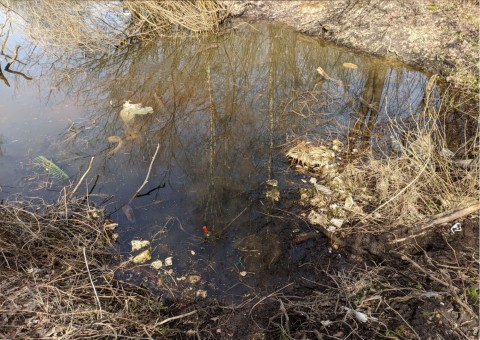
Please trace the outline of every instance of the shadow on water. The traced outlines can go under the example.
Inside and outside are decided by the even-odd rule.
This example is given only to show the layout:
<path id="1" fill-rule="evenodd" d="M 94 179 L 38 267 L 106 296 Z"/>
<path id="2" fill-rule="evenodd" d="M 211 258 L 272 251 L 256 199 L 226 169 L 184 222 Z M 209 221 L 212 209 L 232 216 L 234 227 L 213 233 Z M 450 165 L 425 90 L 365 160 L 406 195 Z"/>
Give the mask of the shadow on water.
<path id="1" fill-rule="evenodd" d="M 70 68 L 62 71 L 41 72 L 39 97 L 50 97 L 42 107 L 43 120 L 49 120 L 50 137 L 28 132 L 31 122 L 15 122 L 15 112 L 20 110 L 14 99 L 2 107 L 11 113 L 6 119 L 11 127 L 20 124 L 14 135 L 0 126 L 2 187 L 19 181 L 19 173 L 8 164 L 28 163 L 37 153 L 53 159 L 66 171 L 79 177 L 85 171 L 91 156 L 95 157 L 90 173 L 95 180 L 89 180 L 83 189 L 107 197 L 107 208 L 120 224 L 118 245 L 126 261 L 130 255 L 130 240 L 135 239 L 151 240 L 152 260 L 173 257 L 173 266 L 162 268 L 160 277 L 148 265 L 127 267 L 121 275 L 125 278 L 152 286 L 190 287 L 208 290 L 210 295 L 241 295 L 257 289 L 283 285 L 302 268 L 307 277 L 312 253 L 327 264 L 339 261 L 337 254 L 330 254 L 325 240 L 319 238 L 294 246 L 292 234 L 311 229 L 299 216 L 303 212 L 295 203 L 302 177 L 290 170 L 284 154 L 288 145 L 300 138 L 316 139 L 327 143 L 333 138 L 340 138 L 354 148 L 376 142 L 379 136 L 392 133 L 387 124 L 392 117 L 405 119 L 422 110 L 424 91 L 428 78 L 423 74 L 404 66 L 354 53 L 318 39 L 304 36 L 278 24 L 239 22 L 215 36 L 197 38 L 168 38 L 143 46 L 134 46 L 119 55 L 70 61 Z M 154 113 L 141 116 L 126 124 L 118 114 L 126 100 L 152 107 Z M 144 180 L 157 145 L 161 146 L 146 185 L 130 205 L 134 216 L 125 216 L 122 209 Z M 202 282 L 193 284 L 180 280 L 191 274 L 200 274 Z M 201 228 L 207 225 L 211 234 L 206 242 Z M 269 198 L 276 189 L 280 193 L 278 202 Z M 278 180 L 278 188 L 267 184 L 271 179 Z M 328 75 L 328 79 L 319 75 L 318 66 Z M 37 99 L 29 99 L 29 105 L 34 109 Z M 34 170 L 22 168 L 22 176 Z M 66 110 L 68 119 L 59 115 Z"/>

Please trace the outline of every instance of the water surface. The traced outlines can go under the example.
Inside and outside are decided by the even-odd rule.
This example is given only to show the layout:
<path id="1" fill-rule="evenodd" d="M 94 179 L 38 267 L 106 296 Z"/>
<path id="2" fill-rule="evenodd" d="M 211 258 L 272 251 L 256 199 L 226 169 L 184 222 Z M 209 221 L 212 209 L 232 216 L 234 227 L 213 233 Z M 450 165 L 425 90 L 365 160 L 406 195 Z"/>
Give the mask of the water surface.
<path id="1" fill-rule="evenodd" d="M 308 264 L 310 252 L 323 253 L 326 263 L 332 259 L 325 241 L 312 241 L 297 247 L 292 244 L 292 233 L 311 230 L 299 217 L 302 208 L 295 203 L 303 177 L 291 170 L 284 155 L 289 146 L 304 137 L 327 145 L 333 138 L 339 138 L 352 148 L 360 148 L 367 143 L 382 143 L 382 136 L 394 133 L 386 124 L 393 118 L 406 120 L 421 110 L 427 76 L 404 65 L 370 57 L 341 48 L 317 38 L 307 37 L 279 24 L 236 22 L 215 36 L 196 38 L 168 38 L 143 46 L 134 46 L 113 56 L 68 59 L 68 63 L 53 62 L 54 57 L 44 57 L 41 62 L 20 67 L 33 80 L 4 72 L 10 86 L 0 81 L 0 196 L 6 197 L 19 193 L 53 199 L 62 187 L 79 179 L 94 156 L 93 166 L 78 193 L 90 192 L 92 201 L 104 204 L 112 219 L 120 224 L 118 246 L 125 261 L 130 257 L 130 240 L 135 239 L 151 239 L 153 260 L 173 256 L 173 274 L 161 271 L 164 282 L 192 274 L 199 274 L 203 281 L 192 285 L 176 279 L 176 285 L 188 290 L 206 289 L 210 295 L 239 295 L 285 283 L 294 268 Z M 137 117 L 127 125 L 118 115 L 125 100 L 153 107 L 153 114 Z M 63 169 L 71 178 L 62 181 L 47 175 L 32 159 L 42 154 Z M 119 275 L 126 279 L 147 281 L 150 286 L 163 283 L 152 279 L 157 273 L 146 266 L 127 269 Z M 280 196 L 278 203 L 266 197 L 269 179 L 277 179 Z M 146 184 L 137 198 L 131 198 L 144 181 L 157 145 L 159 149 Z M 122 139 L 122 147 L 115 151 L 116 144 L 108 141 L 111 135 Z M 201 228 L 207 225 L 212 235 L 206 242 Z M 122 209 L 127 203 L 135 216 L 127 217 Z M 317 72 L 318 66 L 329 75 L 330 81 Z"/>

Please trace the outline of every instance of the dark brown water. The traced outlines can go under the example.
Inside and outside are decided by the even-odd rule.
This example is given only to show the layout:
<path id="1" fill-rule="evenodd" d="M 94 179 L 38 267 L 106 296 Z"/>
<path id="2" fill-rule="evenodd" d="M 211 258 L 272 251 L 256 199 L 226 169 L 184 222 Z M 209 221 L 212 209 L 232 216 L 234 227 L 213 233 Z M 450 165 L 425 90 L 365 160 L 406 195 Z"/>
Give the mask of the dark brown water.
<path id="1" fill-rule="evenodd" d="M 126 261 L 130 255 L 130 240 L 135 239 L 151 240 L 152 244 L 152 260 L 173 257 L 173 273 L 160 275 L 166 280 L 199 273 L 202 282 L 192 285 L 176 280 L 181 287 L 208 290 L 210 295 L 239 294 L 287 282 L 292 269 L 307 263 L 311 252 L 323 253 L 327 263 L 331 256 L 324 241 L 312 241 L 296 247 L 292 246 L 292 233 L 311 229 L 298 218 L 302 209 L 295 205 L 302 176 L 291 171 L 284 155 L 289 144 L 301 137 L 327 142 L 334 138 L 349 139 L 352 147 L 361 147 L 362 143 L 376 143 L 379 136 L 392 133 L 387 124 L 392 117 L 406 119 L 420 110 L 427 76 L 405 66 L 354 53 L 318 39 L 304 36 L 278 24 L 241 22 L 212 37 L 166 39 L 144 46 L 135 46 L 115 56 L 70 59 L 68 64 L 52 62 L 53 58 L 44 57 L 43 62 L 20 67 L 32 80 L 4 72 L 10 86 L 0 81 L 0 196 L 6 197 L 16 194 L 53 198 L 62 187 L 76 181 L 84 173 L 92 156 L 94 161 L 86 181 L 78 191 L 82 194 L 91 191 L 92 201 L 104 202 L 114 221 L 120 223 L 118 245 Z M 152 107 L 154 113 L 136 117 L 129 125 L 123 122 L 118 113 L 126 100 Z M 50 159 L 70 176 L 67 180 L 52 178 L 32 160 L 40 155 Z M 145 265 L 139 275 L 136 269 L 126 270 L 121 276 L 135 280 L 148 280 L 147 284 L 154 287 L 156 271 Z M 266 197 L 269 179 L 277 179 L 280 198 L 278 203 Z M 144 181 L 157 145 L 159 149 L 146 185 L 129 204 L 130 199 Z M 117 144 L 108 141 L 111 136 L 122 138 L 122 147 L 112 152 Z M 206 243 L 201 229 L 207 225 L 212 235 Z M 127 203 L 134 215 L 128 218 L 122 209 Z M 333 80 L 327 80 L 318 73 L 318 66 Z"/>

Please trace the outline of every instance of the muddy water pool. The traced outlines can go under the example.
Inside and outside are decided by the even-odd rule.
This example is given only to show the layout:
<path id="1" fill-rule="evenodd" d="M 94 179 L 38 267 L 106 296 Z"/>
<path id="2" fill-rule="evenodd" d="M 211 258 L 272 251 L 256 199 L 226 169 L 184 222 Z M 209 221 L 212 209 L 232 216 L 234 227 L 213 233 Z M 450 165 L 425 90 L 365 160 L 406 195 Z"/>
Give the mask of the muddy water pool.
<path id="1" fill-rule="evenodd" d="M 131 47 L 112 56 L 79 57 L 60 62 L 48 54 L 35 62 L 16 65 L 27 77 L 3 71 L 6 80 L 0 82 L 0 197 L 5 198 L 20 194 L 54 200 L 62 188 L 79 180 L 94 156 L 87 179 L 78 190 L 80 194 L 90 193 L 90 201 L 105 205 L 113 221 L 119 223 L 117 246 L 125 264 L 135 253 L 131 252 L 131 240 L 149 240 L 152 258 L 143 265 L 128 264 L 118 273 L 120 277 L 155 288 L 169 287 L 186 292 L 204 290 L 211 296 L 241 296 L 257 290 L 286 284 L 297 268 L 309 263 L 310 254 L 323 254 L 326 264 L 335 257 L 321 238 L 297 245 L 292 242 L 295 233 L 312 231 L 300 217 L 302 209 L 297 203 L 299 187 L 306 186 L 309 178 L 292 170 L 285 156 L 287 147 L 302 137 L 327 144 L 336 137 L 353 148 L 360 148 L 365 143 L 381 143 L 381 136 L 395 133 L 387 124 L 393 117 L 406 119 L 421 110 L 428 76 L 404 65 L 359 54 L 315 38 L 304 36 L 280 24 L 236 22 L 215 36 L 195 38 L 166 38 L 154 43 Z M 126 124 L 119 114 L 126 100 L 153 108 L 153 113 L 137 116 Z M 46 172 L 34 159 L 42 155 L 58 166 L 69 178 L 57 178 Z M 155 271 L 148 264 L 157 259 L 163 260 L 172 257 L 172 265 Z M 145 180 L 157 146 L 158 150 L 147 183 L 136 197 L 132 197 Z M 208 226 L 210 236 L 206 239 L 202 226 Z M 27 49 L 19 60 L 28 60 Z M 191 279 L 192 275 L 200 275 L 200 282 Z"/>

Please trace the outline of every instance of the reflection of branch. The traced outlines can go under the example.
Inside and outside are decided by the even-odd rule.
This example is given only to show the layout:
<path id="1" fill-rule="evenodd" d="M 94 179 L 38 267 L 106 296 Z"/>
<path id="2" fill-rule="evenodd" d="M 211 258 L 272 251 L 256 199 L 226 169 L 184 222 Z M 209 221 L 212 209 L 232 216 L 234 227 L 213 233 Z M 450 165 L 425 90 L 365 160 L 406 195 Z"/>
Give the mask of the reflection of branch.
<path id="1" fill-rule="evenodd" d="M 15 62 L 18 56 L 18 51 L 20 47 L 20 45 L 16 45 L 14 52 L 14 56 L 11 59 L 9 63 L 7 63 L 5 70 L 8 70 L 13 62 Z"/>
<path id="2" fill-rule="evenodd" d="M 0 53 L 0 54 L 4 55 L 4 51 L 6 43 L 9 37 L 10 31 L 10 26 L 7 32 L 6 36 L 1 48 Z M 2 30 L 3 32 L 3 28 L 2 26 Z"/>
<path id="3" fill-rule="evenodd" d="M 10 70 L 8 68 L 9 64 L 8 66 L 8 63 L 5 69 L 5 71 L 6 71 L 13 74 L 19 75 L 23 77 L 27 80 L 32 80 L 33 78 L 28 76 L 21 72 Z"/>
<path id="4" fill-rule="evenodd" d="M 0 79 L 3 80 L 7 87 L 10 87 L 10 85 L 7 79 L 4 75 L 1 70 L 1 64 L 0 66 Z"/>
<path id="5" fill-rule="evenodd" d="M 10 66 L 16 61 L 18 62 L 17 60 L 19 48 L 20 48 L 20 45 L 16 45 L 13 57 L 10 57 L 10 61 L 6 64 L 5 71 L 10 73 L 20 75 L 26 79 L 28 80 L 32 80 L 32 78 L 28 76 L 23 73 L 18 71 L 10 70 Z M 5 40 L 3 46 L 2 44 L 2 49 L 1 54 L 2 54 L 6 56 L 9 57 L 5 54 L 4 54 L 3 49 L 6 42 L 6 40 Z M 3 80 L 5 81 L 5 79 L 1 79 Z M 1 74 L 1 70 L 0 72 Z"/>
<path id="6" fill-rule="evenodd" d="M 138 193 L 135 197 L 141 197 L 149 195 L 154 191 L 165 187 L 166 185 L 167 184 L 163 183 L 161 184 L 160 184 L 143 194 Z"/>

